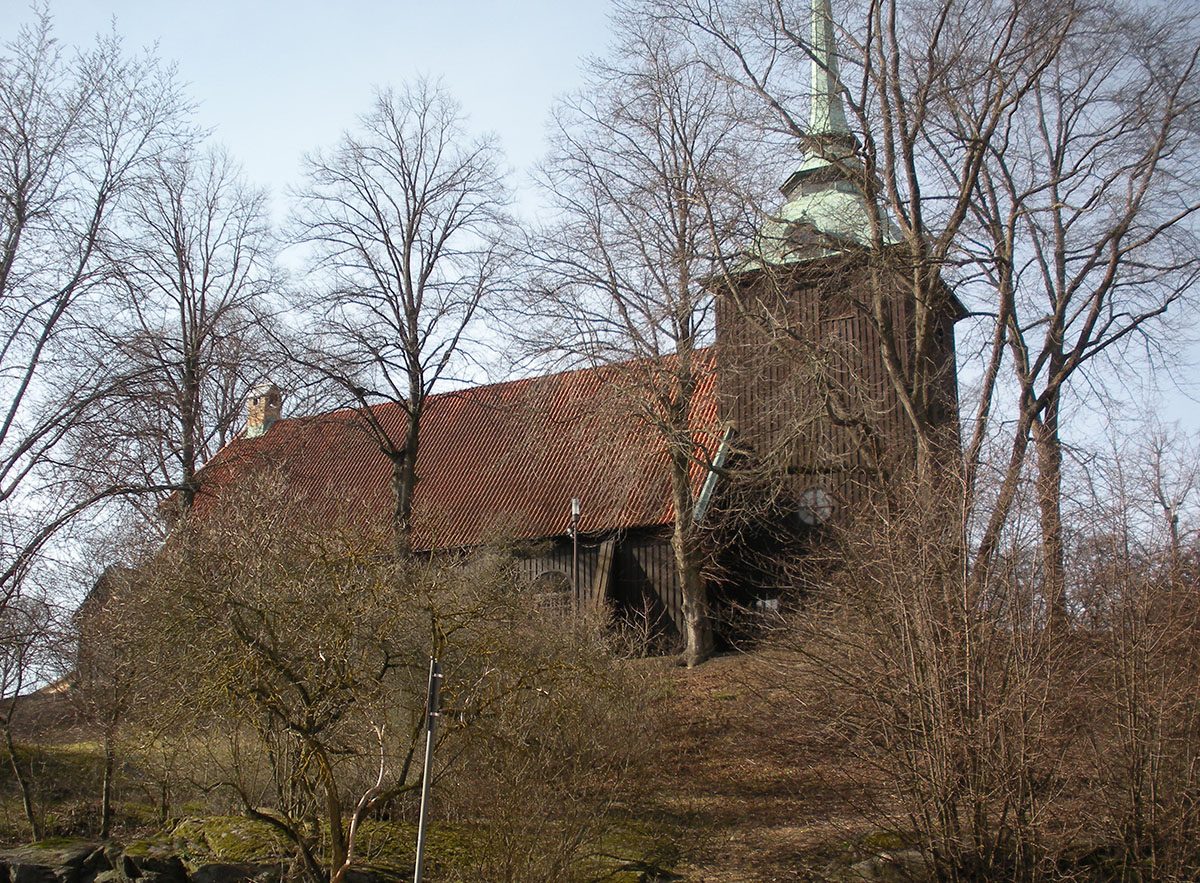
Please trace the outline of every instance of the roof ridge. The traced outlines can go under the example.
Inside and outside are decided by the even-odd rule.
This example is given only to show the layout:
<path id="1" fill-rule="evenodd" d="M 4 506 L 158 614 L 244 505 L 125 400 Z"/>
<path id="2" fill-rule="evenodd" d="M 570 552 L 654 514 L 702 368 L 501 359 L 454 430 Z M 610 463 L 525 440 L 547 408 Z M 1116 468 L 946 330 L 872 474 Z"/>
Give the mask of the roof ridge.
<path id="1" fill-rule="evenodd" d="M 620 361 L 558 370 L 547 373 L 492 382 L 484 384 L 471 385 L 429 394 L 425 401 L 446 399 L 454 397 L 465 398 L 470 395 L 517 385 L 537 383 L 571 375 L 614 370 L 626 366 L 673 358 L 677 356 L 677 351 L 656 356 L 635 356 Z M 362 413 L 363 407 L 359 405 L 343 405 L 327 411 L 279 418 L 275 423 L 299 422 Z M 401 405 L 396 399 L 388 399 L 366 406 L 371 410 Z M 715 354 L 715 344 L 693 348 L 693 354 Z M 236 434 L 223 448 L 244 437 L 244 429 Z"/>

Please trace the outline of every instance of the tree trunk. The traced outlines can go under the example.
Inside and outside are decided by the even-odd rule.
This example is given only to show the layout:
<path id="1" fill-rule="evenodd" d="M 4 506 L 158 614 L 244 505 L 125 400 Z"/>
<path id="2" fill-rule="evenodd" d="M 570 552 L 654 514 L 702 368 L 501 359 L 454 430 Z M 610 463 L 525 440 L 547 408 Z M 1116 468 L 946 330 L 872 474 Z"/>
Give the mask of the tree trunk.
<path id="1" fill-rule="evenodd" d="M 1057 629 L 1068 625 L 1064 546 L 1061 505 L 1062 467 L 1062 448 L 1058 430 L 1058 393 L 1053 393 L 1042 420 L 1033 423 L 1037 475 L 1036 486 L 1042 541 L 1041 553 L 1043 576 L 1043 595 L 1050 624 Z"/>
<path id="2" fill-rule="evenodd" d="M 675 512 L 672 545 L 682 598 L 682 609 L 685 627 L 685 646 L 682 661 L 690 669 L 710 658 L 714 650 L 714 640 L 705 585 L 703 580 L 694 508 L 689 478 L 689 460 L 679 451 L 672 453 L 671 485 Z"/>
<path id="3" fill-rule="evenodd" d="M 411 528 L 411 497 L 412 491 L 409 475 L 410 471 L 402 454 L 393 460 L 392 486 L 394 498 L 394 505 L 392 522 L 393 542 L 393 551 L 397 562 L 410 557 L 412 551 Z"/>
<path id="4" fill-rule="evenodd" d="M 394 497 L 393 524 L 393 549 L 397 561 L 407 560 L 412 555 L 412 515 L 413 495 L 417 479 L 416 462 L 419 449 L 419 415 L 410 412 L 405 441 L 402 450 L 389 454 L 392 464 L 392 485 Z"/>
<path id="5" fill-rule="evenodd" d="M 977 591 L 982 590 L 987 583 L 991 568 L 996 559 L 1008 520 L 1018 492 L 1028 450 L 1030 427 L 1028 414 L 1023 412 L 1014 431 L 1014 440 L 1005 469 L 1001 475 L 995 501 L 991 504 L 985 527 L 973 556 L 970 571 L 972 584 Z"/>
<path id="6" fill-rule="evenodd" d="M 341 803 L 332 778 L 332 771 L 328 768 L 326 760 L 322 759 L 326 810 L 329 840 L 329 872 L 331 880 L 344 874 L 344 869 L 347 860 L 348 848 L 344 826 Z"/>
<path id="7" fill-rule="evenodd" d="M 197 472 L 197 432 L 199 393 L 199 360 L 195 352 L 188 352 L 184 359 L 182 383 L 183 397 L 180 406 L 181 452 L 181 489 L 179 500 L 181 514 L 187 515 L 193 507 L 198 489 Z M 193 334 L 189 333 L 188 323 L 185 318 L 183 333 L 184 345 L 188 347 Z"/>
<path id="8" fill-rule="evenodd" d="M 10 702 L 9 709 L 4 721 L 4 735 L 6 748 L 9 754 L 10 765 L 21 796 L 24 815 L 31 831 L 31 842 L 36 842 L 43 839 L 43 834 L 40 823 L 35 814 L 32 800 L 30 784 L 21 767 L 16 755 L 15 746 L 12 735 L 12 721 L 15 705 L 15 696 Z"/>
<path id="9" fill-rule="evenodd" d="M 107 839 L 111 834 L 112 811 L 112 788 L 115 765 L 112 732 L 106 732 L 104 736 L 103 750 L 104 762 L 102 778 L 101 809 L 100 823 L 98 836 L 102 840 Z"/>
<path id="10" fill-rule="evenodd" d="M 167 774 L 165 772 L 159 782 L 159 820 L 160 824 L 165 826 L 170 816 L 170 792 Z"/>

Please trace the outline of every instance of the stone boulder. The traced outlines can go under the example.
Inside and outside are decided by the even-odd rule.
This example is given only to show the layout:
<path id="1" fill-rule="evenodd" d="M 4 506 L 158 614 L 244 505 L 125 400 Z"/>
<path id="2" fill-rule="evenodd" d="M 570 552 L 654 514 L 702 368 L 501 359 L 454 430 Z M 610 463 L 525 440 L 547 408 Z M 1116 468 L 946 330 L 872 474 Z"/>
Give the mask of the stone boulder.
<path id="1" fill-rule="evenodd" d="M 10 883 L 94 883 L 96 876 L 111 867 L 102 844 L 89 841 L 67 841 L 62 843 L 50 842 L 0 852 L 0 878 Z"/>
<path id="2" fill-rule="evenodd" d="M 283 865 L 269 864 L 214 862 L 196 865 L 190 875 L 191 883 L 282 883 L 286 869 Z"/>
<path id="3" fill-rule="evenodd" d="M 161 846 L 155 846 L 143 850 L 127 851 L 122 854 L 119 869 L 129 880 L 141 883 L 187 883 L 188 877 L 187 870 L 181 859 L 168 848 Z"/>
<path id="4" fill-rule="evenodd" d="M 0 883 L 284 883 L 287 867 L 285 862 L 262 863 L 191 859 L 187 866 L 172 846 L 140 843 L 126 850 L 114 843 L 100 843 L 88 841 L 72 841 L 60 843 L 47 843 L 0 851 Z M 346 883 L 393 883 L 409 878 L 372 868 L 354 868 L 346 874 Z"/>
<path id="5" fill-rule="evenodd" d="M 883 852 L 850 866 L 839 878 L 847 883 L 865 883 L 870 880 L 879 883 L 911 883 L 930 880 L 929 869 L 921 852 L 917 850 L 898 850 Z"/>

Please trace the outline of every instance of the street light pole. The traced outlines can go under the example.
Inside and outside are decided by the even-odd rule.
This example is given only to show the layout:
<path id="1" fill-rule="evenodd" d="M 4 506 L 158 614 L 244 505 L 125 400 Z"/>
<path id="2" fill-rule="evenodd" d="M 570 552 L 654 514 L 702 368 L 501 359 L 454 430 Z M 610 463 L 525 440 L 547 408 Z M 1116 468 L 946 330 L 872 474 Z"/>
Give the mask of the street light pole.
<path id="1" fill-rule="evenodd" d="M 414 883 L 422 883 L 424 853 L 428 826 L 428 807 L 432 776 L 432 768 L 437 718 L 439 714 L 440 686 L 443 678 L 440 663 L 436 658 L 431 658 L 428 684 L 425 755 L 420 804 L 420 811 L 414 869 Z"/>
<path id="2" fill-rule="evenodd" d="M 579 561 L 578 554 L 579 524 L 581 512 L 581 499 L 574 496 L 571 500 L 571 526 L 572 548 L 572 589 L 576 605 L 580 602 L 579 581 Z"/>

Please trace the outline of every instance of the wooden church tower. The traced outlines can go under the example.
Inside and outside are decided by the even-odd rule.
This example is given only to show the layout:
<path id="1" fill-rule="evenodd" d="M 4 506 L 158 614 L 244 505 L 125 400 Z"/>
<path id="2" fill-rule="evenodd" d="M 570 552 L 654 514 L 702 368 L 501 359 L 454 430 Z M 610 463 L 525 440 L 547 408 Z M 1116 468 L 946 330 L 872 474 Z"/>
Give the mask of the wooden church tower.
<path id="1" fill-rule="evenodd" d="M 938 426 L 945 457 L 958 451 L 954 324 L 965 312 L 956 297 L 938 279 L 927 322 L 923 371 L 916 371 L 917 293 L 900 231 L 872 199 L 858 141 L 850 130 L 842 101 L 829 0 L 812 0 L 811 43 L 813 49 L 808 140 L 803 161 L 782 187 L 785 203 L 763 226 L 733 290 L 716 299 L 719 401 L 723 420 L 735 429 L 740 449 L 783 477 L 784 496 L 801 524 L 815 525 L 854 508 L 883 483 L 896 480 L 916 463 L 916 434 L 911 413 L 914 400 L 928 422 Z"/>

